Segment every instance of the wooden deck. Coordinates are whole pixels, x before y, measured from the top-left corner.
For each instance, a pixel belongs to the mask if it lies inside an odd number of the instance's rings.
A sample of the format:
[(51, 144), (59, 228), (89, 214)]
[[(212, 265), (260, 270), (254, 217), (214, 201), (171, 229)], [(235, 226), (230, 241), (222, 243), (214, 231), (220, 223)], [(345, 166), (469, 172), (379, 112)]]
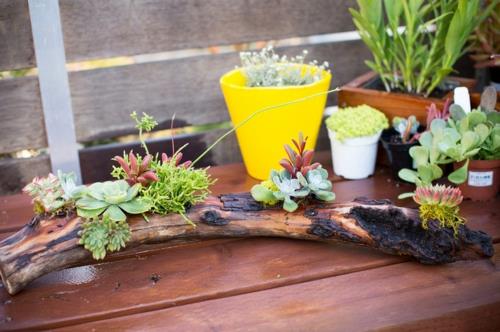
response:
[[(212, 240), (176, 246), (154, 245), (143, 247), (132, 253), (118, 254), (103, 263), (63, 270), (42, 277), (16, 296), (10, 296), (0, 288), (0, 330), (60, 329), (70, 331), (167, 331), (231, 331), (235, 330), (256, 331), (282, 330), (287, 331), (326, 331), (403, 330), (500, 331), (500, 197), (493, 201), (482, 203), (464, 202), (462, 210), (470, 228), (486, 231), (494, 238), (496, 254), (491, 260), (461, 262), (440, 266), (425, 266), (405, 259), (350, 245), (330, 245), (294, 240), (269, 238)], [(358, 196), (396, 199), (397, 194), (412, 187), (398, 186), (390, 179), (388, 171), (380, 170), (375, 177), (358, 181), (344, 181), (335, 177), (334, 188), (338, 201), (350, 200)], [(0, 197), (0, 238), (6, 237), (27, 222), (32, 214), (28, 198), (22, 195)], [(210, 172), (219, 180), (213, 188), (214, 193), (248, 191), (256, 181), (246, 176), (243, 164), (214, 167)], [(410, 201), (397, 203), (411, 206)], [(328, 159), (326, 154), (319, 159)]]

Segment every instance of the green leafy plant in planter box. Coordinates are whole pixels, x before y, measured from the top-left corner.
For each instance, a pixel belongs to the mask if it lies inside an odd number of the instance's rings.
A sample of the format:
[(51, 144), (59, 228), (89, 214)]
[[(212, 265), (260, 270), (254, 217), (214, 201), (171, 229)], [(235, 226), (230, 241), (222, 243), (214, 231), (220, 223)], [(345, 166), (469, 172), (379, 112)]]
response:
[(296, 150), (289, 145), (285, 145), (285, 150), (288, 156), (280, 161), (280, 165), (284, 168), (280, 171), (272, 170), (268, 180), (262, 182), (251, 189), (251, 194), (254, 199), (267, 205), (274, 205), (279, 202), (283, 202), (283, 209), (289, 212), (295, 211), (299, 206), (299, 204), (308, 198), (315, 198), (322, 201), (334, 201), (335, 195), (332, 191), (332, 184), (328, 179), (328, 172), (318, 163), (312, 163), (314, 151), (305, 149), (307, 139), (300, 132), (298, 141), (292, 140)]
[(392, 0), (357, 0), (359, 10), (350, 9), (353, 20), (364, 42), (370, 50), (373, 56), (373, 61), (366, 61), (367, 65), (373, 70), (378, 73), (387, 91), (398, 90), (427, 96), (442, 82), (445, 77), (453, 71), (453, 65), (463, 53), (469, 35), (492, 10), (498, 1), (492, 1), (487, 8), (481, 8), (481, 0), (433, 0), (429, 1), (401, 0), (396, 1)]

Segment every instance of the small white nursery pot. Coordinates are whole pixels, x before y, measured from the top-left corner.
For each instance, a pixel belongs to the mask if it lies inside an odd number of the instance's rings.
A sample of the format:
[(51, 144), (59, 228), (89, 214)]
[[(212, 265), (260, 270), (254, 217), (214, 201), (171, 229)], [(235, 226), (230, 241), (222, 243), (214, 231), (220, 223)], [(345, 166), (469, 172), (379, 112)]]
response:
[(347, 179), (361, 179), (366, 178), (374, 173), (376, 160), (378, 143), (382, 130), (381, 130), (375, 135), (352, 138), (348, 138), (340, 141), (335, 138), (335, 133), (328, 128), (328, 132), (331, 143), (333, 169), (336, 174)]

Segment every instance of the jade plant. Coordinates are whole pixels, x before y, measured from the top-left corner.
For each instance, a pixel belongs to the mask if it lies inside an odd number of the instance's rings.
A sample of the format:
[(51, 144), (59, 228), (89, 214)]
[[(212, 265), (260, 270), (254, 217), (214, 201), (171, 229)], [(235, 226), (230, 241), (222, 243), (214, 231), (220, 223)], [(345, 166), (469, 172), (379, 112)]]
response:
[(336, 112), (335, 112), (326, 120), (326, 124), (329, 129), (334, 132), (337, 140), (342, 141), (346, 139), (374, 135), (378, 133), (383, 129), (388, 128), (388, 121), (385, 115), (381, 112), (367, 105), (361, 105), (361, 106), (341, 108)]
[(411, 148), (410, 153), (417, 167), (417, 171), (406, 169), (401, 170), (399, 174), (401, 178), (418, 186), (428, 185), (442, 176), (442, 171), (439, 165), (454, 162), (463, 162), (462, 166), (449, 175), (447, 179), (456, 184), (460, 184), (466, 181), (469, 159), (479, 157), (483, 159), (500, 159), (500, 121), (496, 112), (487, 113), (479, 109), (466, 113), (457, 105), (451, 105), (451, 115), (447, 121), (438, 118), (432, 121), (430, 131), (423, 132), (419, 139), (420, 145)]
[(240, 56), (242, 67), (246, 80), (246, 85), (250, 87), (287, 86), (299, 86), (313, 83), (322, 79), (323, 71), (328, 69), (328, 63), (325, 62), (319, 66), (316, 60), (309, 63), (307, 67), (302, 66), (305, 62), (308, 53), (305, 49), (302, 54), (290, 58), (276, 54), (272, 46), (268, 46), (257, 52), (241, 52)]
[(419, 205), (419, 212), (423, 228), (427, 230), (429, 221), (434, 220), (438, 221), (440, 226), (453, 229), (455, 236), (458, 234), (459, 227), (465, 223), (465, 219), (460, 216), (459, 206), (463, 199), (460, 189), (442, 185), (425, 185), (417, 188), (413, 197), (414, 201)]
[(309, 197), (315, 198), (322, 201), (334, 201), (335, 195), (332, 191), (332, 184), (328, 179), (328, 172), (318, 163), (312, 163), (313, 151), (305, 149), (307, 138), (300, 134), (298, 141), (293, 140), (296, 150), (289, 145), (285, 145), (285, 150), (289, 158), (279, 161), (283, 168), (281, 171), (272, 170), (268, 179), (254, 186), (251, 190), (252, 197), (257, 201), (261, 202), (266, 205), (274, 205), (279, 202), (283, 202), (283, 209), (289, 212), (295, 211), (299, 206), (299, 204)]

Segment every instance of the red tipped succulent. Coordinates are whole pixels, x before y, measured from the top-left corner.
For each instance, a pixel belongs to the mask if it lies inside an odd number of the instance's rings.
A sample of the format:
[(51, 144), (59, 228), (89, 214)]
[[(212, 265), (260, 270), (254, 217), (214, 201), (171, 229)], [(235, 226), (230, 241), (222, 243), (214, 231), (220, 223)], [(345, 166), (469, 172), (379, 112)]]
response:
[(192, 161), (190, 160), (186, 161), (181, 164), (181, 161), (183, 156), (182, 152), (177, 152), (171, 157), (167, 157), (169, 156), (165, 153), (162, 153), (162, 162), (165, 163), (172, 162), (170, 161), (175, 160), (175, 166), (183, 167), (184, 168), (188, 168), (192, 163)]
[(143, 158), (140, 165), (136, 157), (131, 150), (128, 157), (128, 162), (123, 158), (119, 156), (116, 156), (112, 159), (118, 162), (125, 173), (125, 179), (129, 185), (133, 186), (134, 184), (139, 183), (144, 186), (148, 186), (150, 183), (158, 181), (158, 178), (154, 171), (150, 169), (150, 165), (152, 160), (152, 155), (148, 154)]
[(305, 149), (306, 144), (308, 137), (304, 138), (302, 133), (299, 133), (299, 137), (298, 141), (291, 139), (296, 149), (296, 151), (288, 144), (283, 145), (288, 156), (288, 159), (284, 158), (279, 162), (281, 166), (289, 172), (292, 178), (296, 178), (297, 172), (301, 172), (305, 176), (308, 171), (318, 168), (321, 165), (318, 163), (311, 163), (314, 155), (314, 151)]

